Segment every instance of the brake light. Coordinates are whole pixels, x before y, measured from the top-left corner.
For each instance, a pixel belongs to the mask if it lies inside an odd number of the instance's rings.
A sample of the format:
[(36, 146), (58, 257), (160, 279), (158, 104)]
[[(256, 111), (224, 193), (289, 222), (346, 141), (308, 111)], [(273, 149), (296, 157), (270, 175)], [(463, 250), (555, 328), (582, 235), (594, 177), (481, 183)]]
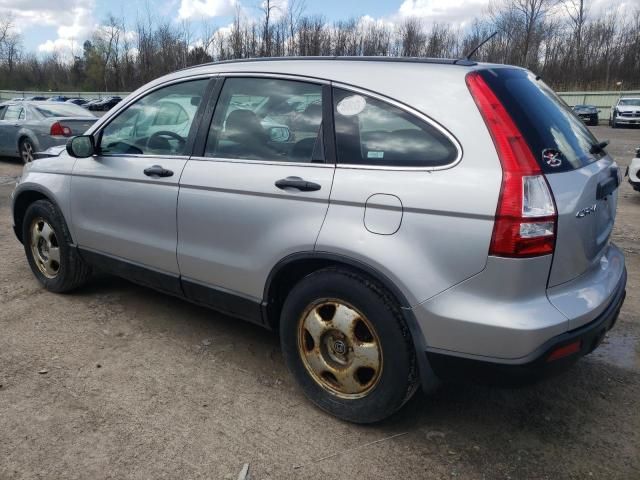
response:
[(493, 139), (502, 168), (503, 175), (499, 200), (489, 254), (504, 257), (530, 257), (551, 254), (554, 250), (557, 227), (557, 212), (552, 194), (546, 179), (521, 133), (504, 107), (478, 72), (472, 72), (466, 76), (466, 82)]
[(72, 132), (70, 128), (61, 124), (60, 122), (56, 122), (50, 126), (50, 135), (55, 136), (63, 136), (68, 137), (72, 135)]

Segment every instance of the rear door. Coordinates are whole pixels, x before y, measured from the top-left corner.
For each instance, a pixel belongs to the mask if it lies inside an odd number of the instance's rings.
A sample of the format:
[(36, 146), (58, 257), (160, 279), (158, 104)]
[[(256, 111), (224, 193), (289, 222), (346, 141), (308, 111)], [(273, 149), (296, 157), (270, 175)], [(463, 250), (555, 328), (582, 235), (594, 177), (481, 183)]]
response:
[(525, 70), (510, 68), (496, 68), (480, 72), (509, 113), (528, 142), (533, 154), (537, 158), (553, 192), (558, 213), (558, 228), (556, 246), (549, 281), (549, 288), (574, 279), (589, 269), (601, 256), (608, 244), (615, 220), (619, 179), (618, 167), (604, 149), (598, 146), (598, 140), (562, 100), (541, 80)]
[(15, 155), (18, 150), (18, 140), (17, 136), (18, 132), (25, 120), (25, 110), (23, 106), (19, 105), (10, 105), (5, 108), (3, 117), (0, 121), (0, 153), (7, 155)]
[(335, 163), (324, 151), (323, 109), (328, 103), (329, 87), (319, 82), (300, 81), (289, 78), (228, 76), (221, 87), (212, 121), (203, 123), (199, 136), (202, 142), (199, 155), (189, 160), (181, 178), (178, 206), (178, 259), (184, 291), (192, 300), (224, 306), (229, 313), (251, 320), (258, 318), (257, 306), (262, 298), (267, 276), (277, 262), (291, 254), (303, 251), (312, 251), (327, 210)]

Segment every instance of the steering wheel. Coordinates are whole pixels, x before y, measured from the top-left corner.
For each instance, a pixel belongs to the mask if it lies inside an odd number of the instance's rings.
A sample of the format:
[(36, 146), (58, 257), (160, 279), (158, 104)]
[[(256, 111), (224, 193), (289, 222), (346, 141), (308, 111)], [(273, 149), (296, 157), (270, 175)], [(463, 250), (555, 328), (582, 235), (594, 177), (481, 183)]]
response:
[(184, 147), (186, 143), (186, 139), (174, 132), (170, 131), (159, 131), (152, 134), (149, 138), (147, 142), (147, 146), (149, 146), (155, 138), (160, 137), (170, 137), (174, 139), (179, 142), (180, 147)]

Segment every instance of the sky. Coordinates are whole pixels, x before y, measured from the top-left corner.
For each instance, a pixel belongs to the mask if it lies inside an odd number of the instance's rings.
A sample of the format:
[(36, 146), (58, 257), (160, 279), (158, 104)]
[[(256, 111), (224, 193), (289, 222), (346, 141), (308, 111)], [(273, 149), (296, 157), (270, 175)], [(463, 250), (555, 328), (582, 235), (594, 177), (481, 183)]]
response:
[[(196, 32), (203, 19), (221, 28), (228, 26), (238, 2), (246, 16), (259, 16), (261, 0), (0, 0), (0, 16), (10, 15), (22, 36), (25, 50), (46, 54), (55, 51), (67, 54), (72, 47), (77, 54), (81, 52), (82, 44), (110, 13), (125, 18), (130, 25), (149, 11), (158, 19), (176, 22), (189, 21)], [(365, 16), (388, 22), (397, 22), (408, 16), (423, 18), (426, 22), (448, 23), (464, 27), (485, 10), (490, 0), (305, 0), (306, 14), (322, 14), (330, 21)], [(640, 8), (640, 0), (590, 0), (591, 14), (597, 14), (608, 8), (620, 8), (630, 12), (635, 8)], [(284, 10), (289, 0), (272, 0)]]

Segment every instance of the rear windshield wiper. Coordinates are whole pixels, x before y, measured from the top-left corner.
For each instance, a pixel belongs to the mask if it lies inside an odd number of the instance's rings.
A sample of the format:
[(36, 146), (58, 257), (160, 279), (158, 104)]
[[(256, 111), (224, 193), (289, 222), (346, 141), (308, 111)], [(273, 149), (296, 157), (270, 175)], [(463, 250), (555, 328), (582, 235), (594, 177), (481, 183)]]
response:
[(603, 152), (605, 147), (610, 143), (608, 139), (604, 141), (600, 142), (591, 146), (590, 151), (591, 154), (595, 154), (601, 152)]

